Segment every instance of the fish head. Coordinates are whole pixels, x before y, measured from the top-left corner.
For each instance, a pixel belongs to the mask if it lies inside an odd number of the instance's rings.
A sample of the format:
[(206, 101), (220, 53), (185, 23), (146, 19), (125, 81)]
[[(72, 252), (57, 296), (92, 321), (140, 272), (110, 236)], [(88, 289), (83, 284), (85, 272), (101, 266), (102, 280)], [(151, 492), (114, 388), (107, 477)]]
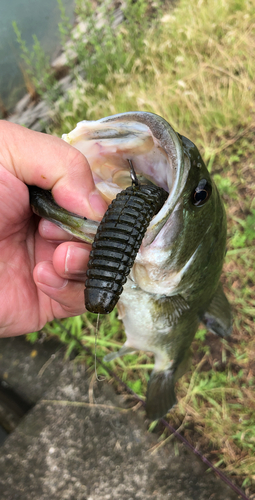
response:
[(217, 286), (225, 252), (226, 225), (224, 208), (216, 187), (195, 145), (188, 139), (175, 132), (167, 121), (155, 114), (143, 112), (127, 112), (94, 121), (81, 121), (74, 130), (63, 136), (64, 140), (82, 152), (89, 162), (95, 183), (105, 200), (110, 203), (120, 191), (131, 185), (130, 169), (128, 160), (132, 161), (139, 183), (153, 183), (168, 191), (168, 198), (161, 209), (150, 222), (129, 278), (133, 286), (137, 286), (147, 292), (161, 296), (167, 296), (181, 293), (196, 302), (209, 300)]
[(181, 140), (183, 149), (185, 166), (187, 174), (186, 180), (174, 209), (158, 236), (162, 245), (169, 249), (169, 255), (165, 262), (165, 268), (168, 272), (172, 270), (176, 283), (175, 293), (180, 293), (196, 306), (202, 310), (210, 301), (217, 288), (226, 251), (226, 215), (223, 203), (218, 190), (195, 144), (185, 137), (178, 134)]

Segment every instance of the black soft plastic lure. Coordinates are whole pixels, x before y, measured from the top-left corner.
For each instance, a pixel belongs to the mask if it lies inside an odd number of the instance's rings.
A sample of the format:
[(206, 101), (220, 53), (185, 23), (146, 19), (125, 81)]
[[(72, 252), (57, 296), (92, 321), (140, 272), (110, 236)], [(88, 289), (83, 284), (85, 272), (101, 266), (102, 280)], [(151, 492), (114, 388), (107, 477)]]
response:
[(169, 194), (163, 189), (152, 184), (148, 185), (139, 185), (130, 161), (132, 185), (118, 194), (108, 208), (99, 226), (93, 243), (88, 265), (85, 293), (85, 306), (89, 312), (105, 314), (111, 312), (118, 301), (139, 249), (148, 226), (153, 217), (160, 211)]

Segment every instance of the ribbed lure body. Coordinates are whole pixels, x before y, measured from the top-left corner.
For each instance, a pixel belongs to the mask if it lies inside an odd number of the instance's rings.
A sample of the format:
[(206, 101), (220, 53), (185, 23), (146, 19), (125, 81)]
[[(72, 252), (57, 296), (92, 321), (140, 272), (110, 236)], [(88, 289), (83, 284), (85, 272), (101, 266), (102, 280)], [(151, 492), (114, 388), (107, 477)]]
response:
[(169, 194), (165, 190), (154, 185), (132, 185), (118, 194), (109, 207), (104, 216), (100, 224), (92, 246), (88, 267), (85, 294), (85, 305), (87, 310), (94, 313), (100, 313), (105, 314), (111, 312), (119, 299), (128, 276), (140, 247), (147, 228), (152, 218), (157, 214), (164, 204)]

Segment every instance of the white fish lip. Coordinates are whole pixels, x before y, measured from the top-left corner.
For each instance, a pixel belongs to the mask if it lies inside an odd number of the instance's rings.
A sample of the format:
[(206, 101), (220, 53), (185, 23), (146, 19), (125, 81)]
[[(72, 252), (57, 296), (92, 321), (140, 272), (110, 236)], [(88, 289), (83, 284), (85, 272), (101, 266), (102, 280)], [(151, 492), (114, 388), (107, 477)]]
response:
[(68, 134), (63, 135), (64, 140), (81, 151), (89, 161), (94, 178), (98, 188), (104, 184), (104, 189), (115, 191), (115, 195), (121, 190), (118, 184), (114, 183), (113, 178), (119, 170), (128, 170), (127, 158), (132, 160), (137, 174), (141, 174), (169, 192), (169, 196), (163, 207), (151, 221), (143, 241), (144, 246), (150, 245), (158, 234), (173, 211), (181, 195), (186, 182), (190, 166), (188, 158), (184, 156), (182, 144), (174, 129), (162, 118), (155, 114), (144, 112), (128, 112), (111, 116), (95, 121), (83, 121), (77, 124), (76, 128)]

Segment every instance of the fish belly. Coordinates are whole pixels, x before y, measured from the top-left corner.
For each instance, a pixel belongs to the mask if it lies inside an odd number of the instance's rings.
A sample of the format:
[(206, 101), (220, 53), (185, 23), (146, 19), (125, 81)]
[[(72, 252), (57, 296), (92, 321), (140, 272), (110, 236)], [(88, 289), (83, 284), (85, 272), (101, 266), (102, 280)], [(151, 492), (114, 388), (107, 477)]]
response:
[(158, 318), (156, 322), (152, 307), (152, 295), (144, 291), (132, 282), (132, 280), (128, 279), (118, 304), (119, 316), (123, 323), (127, 339), (125, 343), (125, 347), (135, 350), (139, 350), (152, 352), (155, 357), (155, 365), (154, 370), (164, 370), (171, 367), (172, 362), (168, 354), (164, 348), (164, 338), (171, 336), (172, 327), (168, 323), (167, 318)]

